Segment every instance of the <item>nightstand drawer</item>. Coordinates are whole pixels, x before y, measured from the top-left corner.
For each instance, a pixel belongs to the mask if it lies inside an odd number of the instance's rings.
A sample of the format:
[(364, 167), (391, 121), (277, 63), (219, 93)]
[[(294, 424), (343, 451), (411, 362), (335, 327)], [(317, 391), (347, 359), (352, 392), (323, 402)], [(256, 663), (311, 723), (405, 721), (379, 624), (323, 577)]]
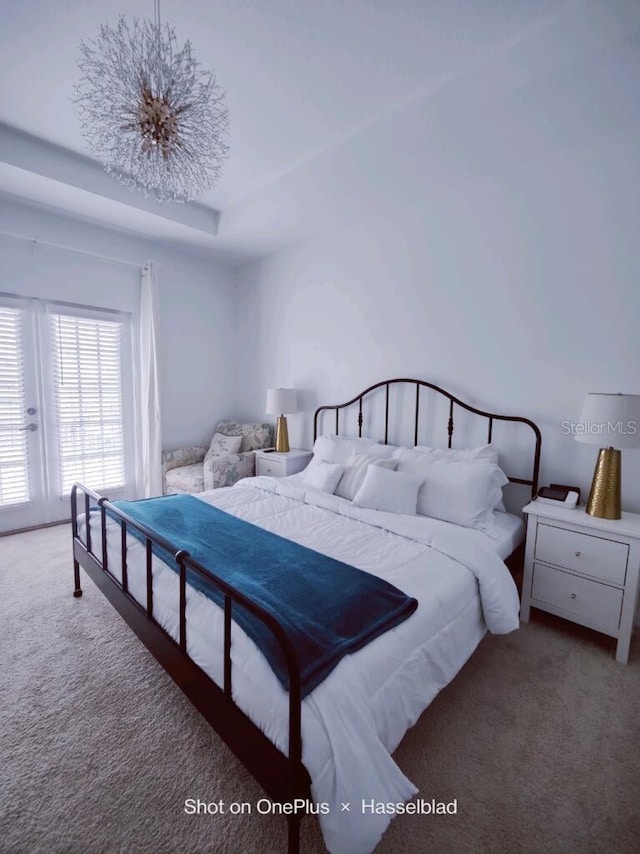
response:
[(573, 570), (598, 579), (624, 586), (629, 550), (628, 544), (563, 528), (545, 524), (538, 524), (535, 548), (535, 559)]
[(618, 632), (623, 596), (623, 591), (609, 586), (535, 563), (531, 595), (531, 604), (541, 603), (545, 606), (565, 612), (577, 622), (585, 621), (589, 625), (595, 625), (615, 636)]
[(259, 476), (264, 476), (281, 477), (285, 476), (286, 469), (284, 460), (272, 459), (266, 459), (262, 456), (257, 456), (256, 474)]

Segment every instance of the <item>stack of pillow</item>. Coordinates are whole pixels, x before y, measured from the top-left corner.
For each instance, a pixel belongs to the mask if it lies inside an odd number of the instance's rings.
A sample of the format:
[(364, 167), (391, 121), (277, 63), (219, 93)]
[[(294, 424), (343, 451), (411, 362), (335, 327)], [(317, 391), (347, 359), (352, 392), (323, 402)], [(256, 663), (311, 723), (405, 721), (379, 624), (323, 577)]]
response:
[(509, 480), (498, 465), (498, 455), (492, 445), (452, 450), (427, 447), (403, 448), (381, 444), (369, 439), (325, 435), (318, 438), (314, 444), (312, 460), (301, 476), (305, 485), (335, 494), (350, 501), (355, 506), (409, 515), (422, 515), (490, 532), (494, 525), (494, 509), (503, 510), (502, 488)]

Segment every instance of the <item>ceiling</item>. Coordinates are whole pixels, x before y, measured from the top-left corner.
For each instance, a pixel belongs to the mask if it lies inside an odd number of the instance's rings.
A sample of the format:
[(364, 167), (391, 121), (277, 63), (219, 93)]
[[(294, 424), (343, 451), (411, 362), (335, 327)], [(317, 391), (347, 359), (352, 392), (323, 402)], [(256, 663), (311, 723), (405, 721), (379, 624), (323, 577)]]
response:
[[(0, 47), (0, 191), (144, 235), (242, 256), (257, 255), (318, 233), (331, 207), (336, 165), (341, 158), (358, 157), (353, 146), (363, 144), (392, 121), (400, 128), (420, 104), (422, 112), (440, 90), (462, 79), (477, 87), (483, 69), (496, 69), (496, 62), (512, 62), (516, 47), (596, 13), (595, 24), (576, 50), (592, 49), (597, 42), (611, 36), (621, 9), (630, 20), (638, 3), (577, 0), (353, 0), (161, 0), (162, 18), (175, 27), (178, 43), (189, 39), (200, 65), (215, 72), (230, 113), (229, 155), (220, 184), (194, 205), (159, 205), (123, 188), (89, 157), (71, 101), (81, 40), (94, 38), (101, 23), (117, 21), (118, 15), (153, 17), (153, 0), (2, 0)], [(531, 60), (528, 71), (533, 75), (545, 71)]]

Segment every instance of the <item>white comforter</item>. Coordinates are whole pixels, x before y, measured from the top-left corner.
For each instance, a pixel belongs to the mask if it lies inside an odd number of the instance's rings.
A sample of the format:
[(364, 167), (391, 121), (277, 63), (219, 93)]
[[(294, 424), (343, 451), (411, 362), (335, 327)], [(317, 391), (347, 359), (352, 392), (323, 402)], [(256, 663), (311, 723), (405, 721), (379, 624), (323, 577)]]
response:
[[(393, 815), (362, 813), (362, 800), (398, 803), (408, 800), (418, 791), (390, 757), (408, 728), (468, 659), (487, 628), (494, 633), (508, 633), (518, 627), (518, 595), (510, 574), (484, 534), (422, 517), (412, 517), (354, 508), (349, 501), (280, 479), (258, 477), (197, 496), (207, 502), (276, 533), (385, 579), (421, 603), (412, 616), (353, 655), (345, 657), (330, 675), (302, 702), (303, 761), (311, 777), (314, 802), (328, 804), (330, 812), (318, 815), (326, 844), (332, 854), (366, 854), (374, 849)], [(232, 639), (234, 700), (286, 755), (288, 747), (288, 696), (254, 643), (234, 623)], [(190, 588), (187, 597), (188, 654), (220, 685), (222, 681), (222, 612), (211, 600)], [(153, 567), (154, 617), (174, 638), (178, 638), (178, 575), (156, 560)], [(131, 538), (128, 553), (130, 592), (143, 603), (146, 596), (143, 548)], [(115, 528), (109, 534), (110, 570), (118, 576), (119, 533)]]

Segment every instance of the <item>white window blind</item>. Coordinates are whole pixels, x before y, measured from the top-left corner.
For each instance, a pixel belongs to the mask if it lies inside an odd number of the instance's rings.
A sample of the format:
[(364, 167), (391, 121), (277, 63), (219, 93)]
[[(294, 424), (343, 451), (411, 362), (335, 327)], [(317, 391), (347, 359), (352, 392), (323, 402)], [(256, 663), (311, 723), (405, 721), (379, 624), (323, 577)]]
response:
[(24, 426), (25, 401), (24, 380), (22, 326), (22, 312), (17, 309), (0, 306), (0, 507), (30, 501), (29, 473), (27, 441)]
[(53, 374), (53, 387), (58, 443), (59, 486), (62, 495), (68, 495), (74, 482), (79, 481), (97, 490), (120, 487), (125, 483), (124, 423), (122, 390), (122, 322), (56, 313), (50, 314), (50, 327)]

